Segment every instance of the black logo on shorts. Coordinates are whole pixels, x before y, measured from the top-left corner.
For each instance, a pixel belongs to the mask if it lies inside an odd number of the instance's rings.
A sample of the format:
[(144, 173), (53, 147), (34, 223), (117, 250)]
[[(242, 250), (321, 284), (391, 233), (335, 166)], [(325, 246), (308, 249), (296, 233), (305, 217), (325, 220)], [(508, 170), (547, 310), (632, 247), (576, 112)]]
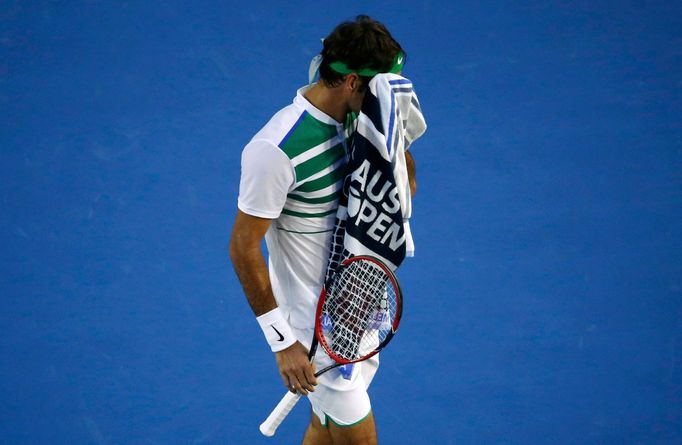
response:
[(279, 336), (279, 340), (278, 341), (280, 342), (284, 341), (284, 336), (276, 329), (274, 325), (272, 326), (271, 326)]

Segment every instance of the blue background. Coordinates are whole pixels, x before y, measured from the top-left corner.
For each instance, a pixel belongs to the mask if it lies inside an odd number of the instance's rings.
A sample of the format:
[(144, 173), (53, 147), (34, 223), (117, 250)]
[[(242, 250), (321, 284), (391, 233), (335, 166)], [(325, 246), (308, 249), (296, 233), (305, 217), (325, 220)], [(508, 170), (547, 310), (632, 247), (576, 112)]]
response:
[(404, 74), (414, 80), (430, 129), (413, 147), (420, 182), (413, 225), (418, 254), (398, 271), (407, 299), (401, 331), (383, 357), (383, 367), (370, 389), (382, 444), (670, 444), (682, 442), (682, 6), (679, 1), (548, 1), (368, 2), (93, 1), (7, 1), (0, 6), (0, 438), (2, 444), (216, 444), (298, 443), (309, 416), (306, 402), (299, 405), (274, 439), (261, 438), (257, 426), (284, 393), (275, 364), (243, 296), (226, 252), (237, 201), (240, 149), (276, 110), (288, 104), (307, 79), (308, 61), (321, 49), (320, 40), (339, 22), (365, 12), (384, 22), (409, 53)]

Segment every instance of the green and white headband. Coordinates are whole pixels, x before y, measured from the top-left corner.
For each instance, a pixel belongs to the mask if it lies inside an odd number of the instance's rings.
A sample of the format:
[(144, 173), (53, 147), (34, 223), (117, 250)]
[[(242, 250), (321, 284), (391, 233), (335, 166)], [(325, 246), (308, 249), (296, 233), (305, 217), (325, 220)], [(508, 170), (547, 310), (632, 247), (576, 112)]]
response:
[(337, 73), (345, 75), (348, 74), (355, 73), (360, 76), (367, 77), (371, 77), (383, 72), (394, 73), (398, 73), (402, 71), (405, 60), (404, 52), (399, 52), (393, 60), (391, 68), (387, 71), (380, 71), (368, 67), (364, 67), (357, 69), (350, 69), (343, 61), (336, 61), (329, 64), (330, 68)]
[[(350, 69), (345, 62), (340, 61), (336, 61), (329, 64), (330, 68), (337, 73), (344, 75), (354, 73), (360, 76), (367, 77), (372, 77), (378, 74), (387, 72), (396, 74), (402, 71), (405, 61), (405, 56), (403, 52), (399, 52), (393, 60), (391, 68), (387, 71), (382, 71), (366, 67), (362, 67), (358, 69)], [(311, 61), (309, 69), (309, 83), (313, 83), (314, 80), (319, 71), (319, 68), (322, 62), (322, 58), (321, 54), (317, 54)]]

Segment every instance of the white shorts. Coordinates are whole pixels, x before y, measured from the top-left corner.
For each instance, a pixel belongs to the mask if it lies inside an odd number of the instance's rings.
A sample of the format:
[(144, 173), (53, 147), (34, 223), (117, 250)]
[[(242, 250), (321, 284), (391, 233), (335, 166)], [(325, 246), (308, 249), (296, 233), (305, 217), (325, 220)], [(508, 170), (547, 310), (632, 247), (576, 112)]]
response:
[[(331, 369), (317, 378), (318, 384), (313, 392), (308, 395), (313, 411), (325, 427), (328, 419), (338, 426), (351, 426), (365, 419), (371, 413), (371, 405), (367, 390), (379, 366), (379, 353), (368, 360), (355, 364), (350, 380), (344, 379), (338, 369)], [(320, 370), (334, 363), (334, 362), (319, 345), (314, 360), (315, 370)], [(293, 329), (295, 335), (302, 344), (309, 348), (312, 339), (313, 329), (307, 330)]]

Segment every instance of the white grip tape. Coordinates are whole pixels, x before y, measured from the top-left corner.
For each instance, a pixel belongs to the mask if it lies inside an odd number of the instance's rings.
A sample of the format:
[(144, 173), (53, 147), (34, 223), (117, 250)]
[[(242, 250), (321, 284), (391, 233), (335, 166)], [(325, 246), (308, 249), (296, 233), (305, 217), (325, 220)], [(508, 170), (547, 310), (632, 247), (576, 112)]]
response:
[(282, 399), (262, 424), (261, 424), (259, 428), (262, 434), (268, 437), (270, 437), (274, 435), (278, 427), (297, 403), (302, 396), (299, 394), (295, 394), (288, 391)]

